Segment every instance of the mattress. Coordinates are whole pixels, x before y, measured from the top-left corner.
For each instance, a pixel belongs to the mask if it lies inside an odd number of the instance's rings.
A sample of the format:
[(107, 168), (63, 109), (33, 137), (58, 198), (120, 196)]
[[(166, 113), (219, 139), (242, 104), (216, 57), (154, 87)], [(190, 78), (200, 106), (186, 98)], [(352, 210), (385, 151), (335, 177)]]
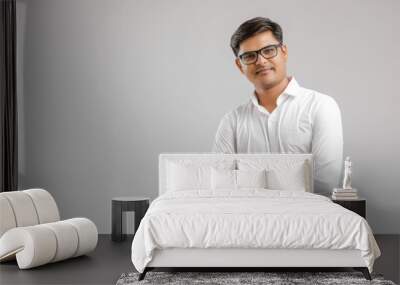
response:
[(379, 256), (380, 252), (367, 221), (360, 216), (332, 202), (329, 198), (312, 193), (286, 190), (273, 190), (253, 188), (239, 190), (221, 189), (217, 191), (194, 189), (188, 189), (184, 191), (166, 192), (154, 200), (142, 221), (137, 231), (132, 244), (132, 261), (136, 269), (141, 273), (152, 259), (156, 250), (176, 248), (185, 249), (219, 249), (223, 248), (270, 249), (308, 249), (359, 250), (368, 269), (372, 272), (374, 260)]

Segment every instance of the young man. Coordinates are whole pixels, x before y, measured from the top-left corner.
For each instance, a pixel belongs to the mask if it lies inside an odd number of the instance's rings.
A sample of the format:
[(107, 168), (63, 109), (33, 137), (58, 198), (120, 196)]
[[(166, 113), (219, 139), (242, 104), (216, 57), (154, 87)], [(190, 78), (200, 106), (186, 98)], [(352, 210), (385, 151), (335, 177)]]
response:
[(213, 148), (213, 152), (231, 153), (313, 153), (315, 161), (315, 192), (326, 192), (339, 185), (339, 178), (342, 164), (343, 140), (341, 116), (338, 106), (333, 98), (315, 91), (299, 86), (294, 77), (287, 75), (286, 66), (288, 55), (288, 48), (282, 41), (282, 30), (279, 25), (267, 18), (258, 17), (247, 21), (240, 25), (231, 38), (231, 46), (236, 58), (235, 62), (240, 71), (254, 86), (254, 91), (250, 96), (250, 100), (227, 114), (223, 117), (217, 131)]

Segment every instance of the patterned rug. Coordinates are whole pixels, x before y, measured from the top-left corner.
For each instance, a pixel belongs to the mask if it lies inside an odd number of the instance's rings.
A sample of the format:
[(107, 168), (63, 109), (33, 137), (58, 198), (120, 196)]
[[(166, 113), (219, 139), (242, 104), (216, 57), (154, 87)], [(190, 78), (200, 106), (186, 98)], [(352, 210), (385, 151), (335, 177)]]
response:
[(383, 279), (382, 275), (371, 274), (372, 281), (366, 280), (361, 272), (159, 272), (149, 271), (142, 281), (138, 281), (139, 273), (123, 273), (115, 285), (117, 285), (152, 284), (162, 285), (167, 284), (177, 285), (192, 284), (211, 284), (216, 285), (220, 284), (224, 285), (241, 284), (261, 284), (276, 285), (309, 284), (327, 284), (332, 285), (363, 284), (396, 285), (391, 281)]

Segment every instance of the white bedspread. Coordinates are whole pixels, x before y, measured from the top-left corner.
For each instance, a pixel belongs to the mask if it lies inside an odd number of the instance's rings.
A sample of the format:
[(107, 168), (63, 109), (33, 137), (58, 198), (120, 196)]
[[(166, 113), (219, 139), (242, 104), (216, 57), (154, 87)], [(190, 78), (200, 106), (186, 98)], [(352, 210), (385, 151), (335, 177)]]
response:
[(216, 192), (201, 190), (192, 190), (166, 193), (154, 200), (142, 221), (137, 231), (132, 244), (132, 261), (136, 269), (141, 273), (151, 260), (154, 249), (176, 248), (282, 248), (323, 249), (359, 249), (367, 267), (372, 272), (374, 260), (380, 256), (380, 252), (369, 226), (365, 219), (354, 213), (334, 203), (326, 197), (306, 192), (251, 189), (242, 189), (238, 191), (220, 191)]

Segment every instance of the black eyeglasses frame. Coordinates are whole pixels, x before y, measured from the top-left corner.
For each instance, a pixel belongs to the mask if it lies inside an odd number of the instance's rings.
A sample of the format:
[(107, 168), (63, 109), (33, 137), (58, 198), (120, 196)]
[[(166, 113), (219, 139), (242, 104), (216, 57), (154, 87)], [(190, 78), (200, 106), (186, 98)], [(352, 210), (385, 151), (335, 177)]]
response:
[[(277, 56), (278, 52), (278, 48), (282, 46), (283, 44), (282, 42), (277, 44), (268, 45), (258, 50), (252, 51), (248, 51), (238, 55), (239, 60), (244, 64), (247, 65), (253, 64), (253, 63), (257, 62), (259, 54), (260, 55), (266, 59), (270, 59)], [(255, 60), (251, 62), (244, 62), (242, 58), (245, 55), (250, 53), (256, 53), (256, 55), (257, 55)], [(274, 55), (270, 57), (266, 57), (263, 55), (262, 55), (261, 51), (268, 48), (271, 48), (272, 46), (275, 50), (275, 51)]]

